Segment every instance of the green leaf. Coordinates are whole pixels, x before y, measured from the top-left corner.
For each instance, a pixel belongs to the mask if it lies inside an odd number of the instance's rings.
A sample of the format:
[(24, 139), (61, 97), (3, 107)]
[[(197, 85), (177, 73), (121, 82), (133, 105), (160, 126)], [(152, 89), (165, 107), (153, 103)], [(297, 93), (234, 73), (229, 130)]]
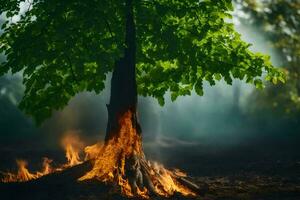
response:
[(278, 81), (277, 77), (273, 77), (272, 79), (272, 83), (276, 85), (278, 82)]
[(219, 73), (215, 74), (214, 73), (214, 78), (218, 81), (220, 81), (222, 79), (222, 75)]
[(202, 81), (197, 81), (197, 82), (194, 87), (195, 88), (195, 92), (200, 96), (203, 96), (204, 92), (203, 91)]
[(165, 101), (163, 97), (158, 97), (157, 99), (160, 106), (164, 106), (165, 102)]
[(263, 89), (265, 87), (262, 81), (263, 80), (257, 79), (255, 80), (254, 81), (255, 87), (258, 89)]
[(178, 95), (178, 93), (174, 92), (172, 92), (171, 95), (171, 101), (175, 101), (177, 99)]
[(282, 83), (286, 83), (286, 81), (284, 77), (280, 76), (279, 75), (278, 80), (282, 82)]

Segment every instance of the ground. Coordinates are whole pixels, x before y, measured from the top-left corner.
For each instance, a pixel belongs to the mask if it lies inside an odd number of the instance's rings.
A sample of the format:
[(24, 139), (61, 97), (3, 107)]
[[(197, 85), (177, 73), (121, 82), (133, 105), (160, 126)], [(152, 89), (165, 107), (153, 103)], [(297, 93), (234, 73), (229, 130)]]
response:
[[(278, 153), (266, 150), (260, 151), (256, 148), (242, 148), (223, 151), (223, 153), (208, 150), (200, 152), (194, 150), (196, 147), (177, 148), (169, 148), (161, 149), (159, 156), (150, 150), (147, 152), (149, 159), (159, 159), (169, 167), (175, 166), (188, 172), (194, 181), (201, 186), (206, 195), (195, 198), (186, 198), (176, 195), (169, 199), (180, 200), (188, 199), (211, 200), (300, 200), (300, 161), (299, 153), (294, 151), (290, 152)], [(94, 180), (79, 183), (75, 180), (91, 168), (90, 164), (87, 163), (74, 167), (61, 173), (53, 174), (31, 182), (25, 183), (0, 184), (0, 195), (1, 199), (13, 200), (17, 199), (28, 200), (99, 200), (110, 200), (127, 199), (118, 195), (118, 191), (110, 192), (111, 187)], [(155, 200), (160, 200), (165, 198), (151, 197)], [(0, 166), (4, 166), (3, 161)]]

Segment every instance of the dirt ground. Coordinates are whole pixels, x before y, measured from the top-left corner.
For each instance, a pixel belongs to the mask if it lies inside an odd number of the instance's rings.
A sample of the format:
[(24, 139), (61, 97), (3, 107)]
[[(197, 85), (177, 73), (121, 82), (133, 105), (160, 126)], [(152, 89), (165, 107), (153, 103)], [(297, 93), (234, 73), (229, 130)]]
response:
[[(181, 200), (189, 199), (198, 200), (300, 200), (300, 152), (297, 147), (285, 152), (279, 150), (284, 148), (276, 147), (276, 151), (272, 149), (267, 150), (261, 146), (262, 149), (254, 148), (243, 148), (228, 150), (210, 151), (206, 148), (198, 148), (204, 151), (196, 151), (195, 147), (190, 149), (186, 148), (170, 148), (160, 150), (158, 155), (154, 152), (148, 151), (147, 156), (152, 160), (156, 160), (165, 164), (168, 169), (174, 166), (187, 172), (193, 181), (201, 186), (202, 192), (206, 194), (195, 198), (187, 198), (176, 194), (168, 199)], [(62, 172), (48, 175), (36, 180), (25, 183), (10, 183), (8, 184), (0, 183), (0, 199), (7, 200), (111, 200), (124, 200), (128, 199), (119, 195), (118, 191), (112, 192), (111, 187), (94, 180), (86, 182), (79, 182), (76, 180), (92, 168), (90, 164), (83, 164)], [(64, 161), (63, 153), (59, 152), (27, 152), (23, 150), (21, 155), (7, 151), (1, 151), (0, 171), (4, 171), (11, 168), (14, 163), (14, 159), (20, 157), (28, 156), (30, 162), (35, 164), (43, 155), (50, 155), (52, 159)], [(157, 200), (167, 199), (154, 196), (150, 199)], [(62, 154), (61, 158), (54, 156)]]
[[(200, 186), (203, 194), (200, 196), (193, 198), (184, 197), (176, 194), (169, 198), (165, 198), (154, 196), (150, 199), (157, 200), (169, 199), (180, 200), (234, 200), (300, 200), (300, 178), (296, 177), (290, 178), (277, 176), (260, 176), (252, 174), (238, 174), (240, 175), (228, 176), (208, 176), (196, 177), (190, 178)], [(116, 190), (113, 190), (111, 186), (105, 185), (95, 180), (93, 180), (86, 182), (79, 182), (75, 180), (91, 168), (90, 164), (86, 163), (72, 168), (60, 173), (50, 174), (39, 179), (24, 183), (16, 183), (0, 184), (0, 198), (6, 200), (42, 200), (126, 200), (127, 198), (120, 196)], [(136, 199), (140, 198), (132, 198)]]

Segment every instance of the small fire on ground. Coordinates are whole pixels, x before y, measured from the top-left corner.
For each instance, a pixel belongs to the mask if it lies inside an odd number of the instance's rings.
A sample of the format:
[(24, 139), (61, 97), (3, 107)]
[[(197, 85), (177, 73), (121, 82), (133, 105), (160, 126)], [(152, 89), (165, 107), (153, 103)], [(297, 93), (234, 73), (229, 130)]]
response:
[(79, 155), (83, 145), (78, 136), (73, 133), (70, 132), (66, 134), (66, 136), (62, 139), (61, 143), (65, 151), (65, 156), (67, 160), (68, 161), (64, 164), (56, 168), (50, 165), (54, 161), (46, 157), (43, 158), (42, 168), (40, 171), (34, 172), (30, 172), (28, 168), (28, 162), (25, 160), (21, 159), (17, 159), (16, 162), (18, 169), (19, 170), (15, 173), (9, 172), (4, 173), (0, 172), (1, 173), (3, 177), (0, 181), (1, 182), (25, 182), (30, 180), (39, 178), (40, 177), (54, 172), (61, 171), (65, 169), (82, 163), (83, 162)]
[[(59, 167), (55, 168), (51, 165), (52, 160), (48, 158), (43, 158), (42, 170), (33, 173), (28, 170), (28, 163), (24, 160), (16, 160), (18, 167), (18, 171), (14, 173), (9, 172), (3, 173), (3, 177), (0, 182), (23, 182), (38, 178), (45, 175), (56, 172), (61, 171), (89, 160), (93, 163), (93, 169), (77, 180), (82, 181), (90, 179), (96, 179), (111, 185), (115, 186), (116, 192), (120, 191), (123, 195), (131, 197), (136, 196), (143, 198), (149, 198), (149, 194), (153, 193), (162, 196), (169, 197), (176, 193), (180, 193), (185, 196), (193, 196), (197, 195), (181, 181), (185, 180), (186, 174), (178, 170), (169, 170), (159, 163), (146, 160), (143, 150), (141, 137), (133, 126), (132, 119), (132, 113), (127, 110), (119, 119), (120, 130), (117, 135), (105, 144), (99, 143), (83, 148), (84, 146), (79, 137), (73, 134), (69, 134), (61, 140), (65, 151), (67, 162)], [(84, 149), (85, 158), (81, 160), (80, 153)]]

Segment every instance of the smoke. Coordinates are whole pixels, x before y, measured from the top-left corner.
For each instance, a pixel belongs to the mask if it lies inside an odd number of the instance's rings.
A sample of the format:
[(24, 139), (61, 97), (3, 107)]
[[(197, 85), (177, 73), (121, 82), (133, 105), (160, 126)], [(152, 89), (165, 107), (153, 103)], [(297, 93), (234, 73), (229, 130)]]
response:
[[(235, 80), (231, 86), (227, 85), (222, 81), (218, 83), (213, 88), (206, 83), (204, 86), (204, 96), (200, 97), (193, 92), (191, 96), (179, 97), (175, 102), (171, 102), (169, 93), (165, 95), (166, 103), (164, 107), (160, 107), (155, 99), (148, 97), (139, 97), (139, 116), (142, 126), (145, 148), (151, 151), (155, 151), (157, 147), (168, 148), (176, 147), (191, 148), (202, 146), (229, 148), (243, 144), (257, 141), (266, 136), (266, 132), (271, 134), (274, 130), (271, 128), (255, 123), (249, 119), (248, 113), (248, 106), (256, 102), (249, 102), (249, 98), (252, 94), (254, 87), (246, 84), (242, 81)], [(9, 143), (36, 144), (33, 148), (42, 148), (57, 149), (61, 148), (59, 142), (63, 136), (63, 133), (72, 130), (76, 130), (89, 145), (104, 138), (107, 120), (107, 114), (106, 105), (109, 101), (109, 87), (105, 89), (100, 95), (88, 92), (81, 93), (75, 96), (69, 103), (67, 107), (60, 111), (56, 111), (53, 116), (40, 127), (37, 128), (30, 118), (17, 109), (16, 104), (20, 99), (20, 97), (13, 99), (10, 96), (23, 93), (22, 83), (7, 79), (10, 75), (0, 79), (3, 83), (0, 87), (0, 142), (3, 147)], [(235, 17), (233, 21), (245, 41), (253, 43), (252, 50), (262, 52), (271, 55), (272, 61), (275, 65), (280, 65), (280, 61), (276, 53), (268, 42), (265, 36), (254, 27), (242, 25)], [(105, 85), (109, 86), (109, 77)], [(269, 121), (270, 125), (274, 121)], [(33, 147), (28, 144), (28, 148)], [(6, 104), (3, 103), (5, 98)]]

